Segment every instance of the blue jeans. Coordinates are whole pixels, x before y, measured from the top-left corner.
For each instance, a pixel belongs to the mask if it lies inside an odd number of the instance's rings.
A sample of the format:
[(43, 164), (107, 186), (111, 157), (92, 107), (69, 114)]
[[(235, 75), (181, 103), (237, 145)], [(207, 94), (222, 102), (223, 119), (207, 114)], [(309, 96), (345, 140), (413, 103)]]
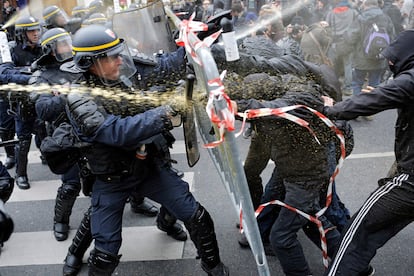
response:
[(367, 76), (368, 76), (368, 85), (374, 87), (375, 87), (381, 83), (381, 79), (384, 71), (384, 69), (370, 70), (362, 70), (356, 69), (354, 68), (352, 72), (352, 85), (353, 95), (356, 95), (360, 94), (364, 84)]
[[(274, 251), (277, 255), (284, 272), (287, 275), (297, 276), (310, 275), (311, 273), (300, 243), (297, 238), (297, 232), (303, 228), (308, 237), (316, 244), (320, 243), (320, 238), (315, 233), (315, 226), (310, 225), (306, 218), (286, 208), (281, 208), (279, 215), (272, 227), (270, 235), (270, 242)], [(308, 214), (313, 215), (321, 209), (319, 203), (321, 186), (325, 184), (323, 180), (314, 180), (302, 182), (289, 182), (285, 180), (284, 183), (286, 190), (286, 194), (284, 202), (289, 205), (303, 211)], [(326, 232), (326, 237), (328, 249), (328, 254), (333, 254), (339, 241), (340, 233), (335, 229)], [(333, 226), (323, 215), (319, 217), (323, 223), (324, 229), (328, 229)], [(304, 228), (305, 225), (309, 225), (309, 235), (308, 228)]]
[[(324, 214), (331, 223), (336, 226), (340, 233), (348, 222), (350, 217), (349, 211), (342, 202), (336, 192), (335, 182), (332, 183), (332, 200), (330, 205)], [(257, 218), (259, 229), (263, 242), (265, 243), (269, 242), (269, 237), (271, 228), (279, 214), (280, 210), (282, 207), (278, 205), (269, 205), (264, 208)], [(265, 190), (261, 200), (261, 204), (269, 202), (273, 200), (279, 200), (283, 202), (285, 198), (285, 193), (286, 193), (282, 178), (278, 174), (275, 166), (271, 177), (265, 187)], [(330, 142), (327, 149), (329, 171), (329, 175), (332, 175), (336, 166), (336, 147), (334, 142)], [(321, 193), (321, 200), (320, 204), (325, 204), (326, 193)]]

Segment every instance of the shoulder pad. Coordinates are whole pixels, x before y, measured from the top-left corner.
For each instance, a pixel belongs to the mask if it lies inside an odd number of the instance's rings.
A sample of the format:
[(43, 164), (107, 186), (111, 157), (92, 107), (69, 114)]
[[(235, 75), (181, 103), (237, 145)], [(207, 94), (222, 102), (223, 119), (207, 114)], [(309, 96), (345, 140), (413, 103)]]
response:
[(77, 126), (81, 133), (87, 136), (91, 135), (102, 125), (105, 120), (106, 114), (99, 109), (96, 103), (92, 100), (86, 97), (76, 94), (70, 94), (67, 96), (68, 110), (70, 115), (74, 120)]
[(67, 62), (62, 64), (59, 69), (62, 71), (76, 74), (78, 73), (82, 73), (86, 72), (75, 65), (74, 61), (69, 61)]

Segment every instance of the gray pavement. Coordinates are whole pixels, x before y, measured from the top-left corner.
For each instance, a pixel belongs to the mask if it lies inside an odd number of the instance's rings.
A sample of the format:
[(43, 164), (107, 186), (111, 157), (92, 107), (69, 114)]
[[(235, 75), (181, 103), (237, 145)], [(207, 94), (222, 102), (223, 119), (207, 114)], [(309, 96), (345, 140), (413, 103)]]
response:
[[(26, 191), (16, 190), (11, 200), (6, 206), (15, 221), (15, 231), (10, 241), (6, 243), (0, 258), (0, 276), (33, 275), (61, 275), (63, 260), (70, 240), (60, 243), (54, 240), (52, 232), (54, 197), (60, 182), (58, 177), (49, 172), (47, 166), (41, 165), (36, 148), (32, 147), (30, 158), (29, 177), (32, 182), (32, 189)], [(193, 245), (188, 241), (184, 243), (174, 241), (155, 227), (155, 219), (131, 213), (127, 205), (124, 214), (124, 243), (120, 253), (124, 255), (114, 275), (205, 275), (200, 268)], [(388, 111), (374, 116), (374, 121), (351, 121), (355, 134), (355, 147), (352, 155), (346, 159), (337, 179), (337, 187), (340, 197), (354, 213), (365, 199), (376, 187), (377, 178), (385, 176), (394, 159), (393, 154), (395, 111)], [(191, 185), (191, 189), (195, 196), (210, 212), (215, 222), (216, 230), (223, 261), (230, 267), (231, 275), (250, 276), (257, 275), (257, 270), (250, 250), (240, 248), (237, 242), (238, 232), (235, 226), (238, 216), (205, 149), (201, 149), (201, 157), (199, 163), (191, 169), (186, 165), (185, 154), (182, 148), (182, 129), (177, 127), (174, 131), (178, 143), (173, 152), (173, 158), (178, 161), (176, 168), (185, 172), (186, 179)], [(414, 230), (411, 224), (382, 248), (373, 261), (378, 275), (414, 275), (414, 269), (411, 264), (414, 251), (410, 245)], [(298, 233), (314, 275), (323, 275), (322, 253), (300, 233)], [(71, 219), (72, 236), (89, 204), (89, 199), (81, 196), (76, 202)], [(272, 275), (284, 275), (275, 256), (267, 258)], [(240, 146), (241, 156), (245, 156), (248, 148), (249, 140), (241, 138), (236, 139)], [(265, 182), (270, 176), (272, 163), (262, 175)], [(80, 275), (87, 275), (85, 263)], [(0, 160), (4, 160), (4, 153), (0, 148)]]

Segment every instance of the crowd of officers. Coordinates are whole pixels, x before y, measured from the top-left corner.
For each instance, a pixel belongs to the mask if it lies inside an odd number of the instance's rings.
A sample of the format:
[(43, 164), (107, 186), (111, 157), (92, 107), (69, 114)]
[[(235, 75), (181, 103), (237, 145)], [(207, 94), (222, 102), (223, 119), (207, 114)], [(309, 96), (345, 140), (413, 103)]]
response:
[[(168, 132), (172, 128), (170, 120), (171, 109), (161, 107), (131, 118), (119, 118), (113, 115), (105, 114), (110, 124), (127, 126), (126, 132), (114, 132), (112, 128), (107, 129), (113, 139), (105, 142), (105, 147), (88, 150), (88, 163), (85, 156), (77, 158), (74, 164), (65, 165), (63, 169), (41, 155), (42, 162), (49, 165), (54, 172), (61, 174), (62, 184), (57, 191), (53, 229), (57, 242), (68, 239), (69, 220), (74, 203), (82, 188), (85, 195), (92, 196), (92, 202), (103, 202), (98, 206), (94, 203), (86, 212), (68, 252), (63, 271), (63, 275), (76, 275), (81, 268), (83, 255), (94, 240), (95, 248), (90, 257), (89, 275), (111, 275), (119, 261), (118, 251), (121, 243), (121, 214), (127, 201), (131, 202), (131, 211), (149, 216), (157, 216), (157, 227), (173, 238), (182, 241), (187, 240), (187, 234), (177, 219), (184, 222), (197, 246), (204, 270), (212, 275), (226, 275), (227, 269), (220, 261), (213, 223), (207, 211), (194, 198), (189, 191), (188, 184), (182, 180), (182, 173), (172, 168), (168, 150), (175, 138)], [(71, 20), (57, 5), (44, 8), (42, 21), (29, 15), (19, 17), (15, 23), (14, 40), (11, 44), (12, 63), (2, 63), (2, 83), (65, 85), (87, 81), (88, 85), (111, 86), (119, 82), (106, 74), (104, 60), (117, 67), (123, 62), (130, 66), (127, 77), (132, 77), (139, 68), (142, 82), (147, 82), (153, 71), (159, 70), (159, 78), (180, 69), (185, 61), (183, 48), (171, 57), (160, 57), (161, 65), (142, 65), (139, 61), (125, 60), (129, 53), (124, 41), (108, 30), (110, 22), (105, 15), (106, 9), (102, 1), (93, 1), (87, 8), (75, 7)], [(28, 155), (34, 133), (37, 148), (41, 148), (41, 142), (51, 140), (50, 135), (63, 123), (69, 120), (65, 114), (66, 97), (55, 90), (52, 94), (34, 94), (29, 97), (3, 94), (1, 98), (1, 139), (6, 142), (17, 136), (18, 144), (5, 147), (7, 157), (2, 168), (2, 180), (3, 202), (7, 201), (13, 189), (13, 178), (20, 189), (30, 189), (29, 177), (27, 173)], [(134, 151), (126, 149), (139, 147), (148, 144), (146, 149), (148, 168), (144, 168), (135, 157)], [(82, 104), (76, 103), (76, 110), (89, 121), (93, 116), (88, 109), (88, 100), (80, 96)], [(12, 219), (4, 217), (2, 221), (9, 226), (1, 228), (10, 233), (1, 240), (7, 240), (12, 230)], [(152, 203), (145, 199), (144, 194), (162, 204), (160, 210)], [(122, 145), (116, 135), (128, 137), (127, 145)], [(72, 37), (78, 31), (77, 48), (72, 47)], [(12, 178), (7, 170), (16, 167), (16, 175)], [(97, 44), (102, 46), (96, 50), (84, 51)], [(102, 156), (103, 151), (106, 159), (98, 161), (96, 156)], [(73, 63), (73, 50), (79, 58)], [(79, 122), (82, 129), (89, 122)], [(113, 192), (114, 187), (124, 187), (119, 191)], [(108, 134), (100, 133), (104, 139), (108, 139)], [(58, 160), (66, 160), (65, 156), (59, 156)], [(136, 186), (144, 180), (148, 184)], [(124, 146), (125, 150), (119, 151), (119, 146)], [(101, 59), (95, 60), (98, 55)]]
[[(132, 211), (149, 216), (157, 216), (157, 227), (176, 240), (187, 241), (187, 234), (178, 220), (182, 221), (197, 249), (202, 269), (209, 275), (229, 275), (229, 270), (221, 260), (212, 218), (202, 204), (195, 199), (181, 173), (173, 168), (169, 151), (175, 139), (171, 132), (173, 119), (179, 107), (171, 105), (152, 108), (137, 114), (123, 110), (122, 115), (109, 112), (100, 101), (81, 94), (64, 95), (54, 90), (49, 93), (35, 93), (23, 99), (20, 94), (0, 95), (0, 136), (3, 142), (18, 137), (17, 145), (5, 146), (7, 156), (0, 172), (1, 199), (5, 202), (10, 197), (14, 180), (19, 189), (31, 189), (28, 173), (28, 154), (34, 133), (36, 145), (42, 152), (42, 162), (50, 167), (53, 172), (61, 175), (62, 184), (57, 190), (53, 229), (57, 242), (68, 239), (70, 214), (75, 201), (81, 190), (91, 198), (91, 206), (85, 213), (65, 259), (62, 275), (77, 275), (82, 265), (83, 256), (93, 240), (95, 244), (88, 260), (89, 275), (111, 275), (119, 263), (121, 241), (122, 215), (126, 202), (130, 202)], [(231, 95), (235, 109), (240, 111), (265, 107), (276, 108), (293, 105), (305, 105), (332, 116), (338, 128), (346, 134), (348, 155), (352, 149), (352, 130), (339, 109), (325, 107), (325, 95), (341, 102), (341, 86), (335, 73), (341, 74), (330, 61), (328, 50), (334, 41), (331, 36), (323, 50), (316, 54), (307, 52), (301, 41), (310, 26), (312, 30), (326, 30), (329, 23), (321, 23), (329, 13), (328, 2), (316, 1), (320, 5), (317, 13), (310, 12), (308, 6), (302, 5), (292, 13), (282, 16), (288, 7), (283, 5), (283, 1), (264, 3), (254, 11), (248, 11), (241, 2), (232, 3), (231, 13), (223, 11), (224, 5), (220, 1), (196, 6), (186, 3), (188, 11), (196, 11), (196, 18), (217, 27), (220, 17), (230, 17), (237, 32), (248, 31), (245, 39), (240, 40), (240, 60), (235, 63), (226, 63), (223, 48), (213, 44), (212, 51), (219, 67), (230, 70), (241, 78), (226, 87), (230, 95), (232, 91), (240, 91), (240, 83), (257, 83), (258, 90)], [(152, 62), (131, 55), (125, 41), (112, 31), (106, 8), (102, 1), (95, 0), (87, 7), (74, 7), (71, 19), (57, 6), (46, 6), (41, 20), (28, 15), (19, 17), (15, 23), (11, 52), (12, 62), (0, 65), (0, 83), (65, 85), (80, 84), (92, 87), (116, 88), (133, 93), (135, 88), (156, 89), (177, 85), (187, 72), (185, 51), (182, 47), (171, 53), (157, 55)], [(277, 198), (313, 216), (325, 205), (327, 184), (341, 154), (337, 138), (326, 127), (316, 124), (322, 135), (317, 143), (307, 130), (288, 122), (270, 121), (252, 121), (250, 130), (251, 144), (245, 165), (245, 169), (254, 207)], [(319, 234), (316, 226), (291, 210), (273, 206), (258, 217), (259, 228), (268, 254), (277, 255), (286, 275), (311, 275), (296, 234), (302, 228), (312, 241), (320, 246)], [(327, 231), (328, 256), (334, 259), (341, 233), (349, 219), (349, 213), (334, 191), (332, 207), (325, 214), (318, 217)], [(344, 266), (345, 275), (373, 275), (374, 268), (361, 261), (358, 268)], [(260, 174), (270, 158), (277, 164), (264, 192)], [(351, 3), (335, 0), (331, 5), (342, 10), (352, 7)], [(312, 114), (306, 111), (291, 113), (305, 120), (312, 120)], [(372, 115), (375, 111), (370, 112), (356, 111), (353, 116)], [(162, 205), (159, 210), (145, 198), (149, 198)], [(16, 167), (15, 177), (11, 177), (6, 170)], [(65, 145), (68, 136), (76, 144)], [(369, 6), (375, 0), (365, 0), (365, 7)]]

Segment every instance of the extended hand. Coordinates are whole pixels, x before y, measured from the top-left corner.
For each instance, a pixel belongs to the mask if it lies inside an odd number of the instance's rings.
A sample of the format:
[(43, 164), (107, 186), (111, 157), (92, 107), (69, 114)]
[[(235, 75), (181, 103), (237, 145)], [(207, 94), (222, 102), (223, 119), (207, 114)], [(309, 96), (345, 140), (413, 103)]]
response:
[(361, 90), (361, 92), (366, 93), (368, 93), (372, 91), (373, 89), (374, 91), (374, 87), (368, 86), (367, 87)]
[(333, 106), (334, 102), (335, 101), (331, 98), (327, 96), (321, 96), (324, 101), (324, 106)]

